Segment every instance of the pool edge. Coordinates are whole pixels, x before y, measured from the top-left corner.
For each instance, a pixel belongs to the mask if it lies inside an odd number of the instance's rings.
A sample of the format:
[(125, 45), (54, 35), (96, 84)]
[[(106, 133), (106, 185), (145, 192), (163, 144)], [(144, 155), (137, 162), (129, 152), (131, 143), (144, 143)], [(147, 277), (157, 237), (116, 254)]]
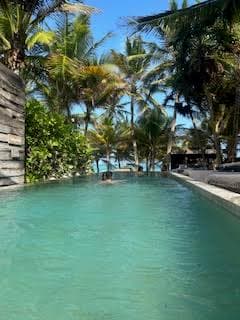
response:
[(181, 174), (171, 172), (170, 175), (171, 176), (176, 179), (187, 184), (188, 185), (199, 192), (210, 200), (213, 201), (231, 213), (239, 218), (240, 218), (240, 194), (239, 194), (217, 187), (195, 180), (187, 176), (185, 176)]

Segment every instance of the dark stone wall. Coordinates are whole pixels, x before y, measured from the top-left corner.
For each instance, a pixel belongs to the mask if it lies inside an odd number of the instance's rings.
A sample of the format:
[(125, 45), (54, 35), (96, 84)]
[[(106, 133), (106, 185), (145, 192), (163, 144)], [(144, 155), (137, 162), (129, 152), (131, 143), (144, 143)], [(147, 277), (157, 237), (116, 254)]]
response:
[(24, 167), (25, 153), (25, 118), (24, 114), (25, 96), (24, 84), (20, 78), (0, 63), (0, 186), (5, 186), (24, 183), (24, 179), (25, 171)]

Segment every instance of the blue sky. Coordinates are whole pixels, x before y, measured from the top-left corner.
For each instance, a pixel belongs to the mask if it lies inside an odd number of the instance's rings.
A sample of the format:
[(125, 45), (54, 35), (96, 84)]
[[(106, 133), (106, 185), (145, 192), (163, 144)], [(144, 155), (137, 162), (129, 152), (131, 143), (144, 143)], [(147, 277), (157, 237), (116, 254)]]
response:
[[(85, 3), (89, 5), (93, 6), (101, 10), (101, 13), (93, 15), (92, 20), (92, 24), (95, 37), (99, 39), (105, 35), (109, 31), (113, 32), (116, 35), (110, 39), (106, 45), (106, 49), (113, 48), (119, 50), (123, 48), (124, 39), (127, 34), (127, 29), (122, 27), (123, 19), (127, 17), (138, 16), (142, 16), (159, 13), (159, 12), (167, 10), (169, 7), (169, 1), (167, 0), (103, 0), (86, 0)], [(190, 0), (189, 5), (195, 1)], [(183, 1), (179, 1), (180, 4)]]
[(105, 34), (110, 31), (114, 33), (114, 37), (108, 42), (107, 48), (113, 48), (119, 50), (123, 48), (124, 37), (125, 37), (127, 33), (127, 29), (122, 26), (124, 18), (134, 16), (146, 15), (159, 12), (166, 9), (168, 6), (167, 1), (155, 0), (123, 0), (119, 1), (115, 0), (87, 0), (87, 4), (91, 5), (100, 9), (102, 13), (97, 14), (92, 17), (92, 22), (94, 33), (97, 38), (101, 38)]

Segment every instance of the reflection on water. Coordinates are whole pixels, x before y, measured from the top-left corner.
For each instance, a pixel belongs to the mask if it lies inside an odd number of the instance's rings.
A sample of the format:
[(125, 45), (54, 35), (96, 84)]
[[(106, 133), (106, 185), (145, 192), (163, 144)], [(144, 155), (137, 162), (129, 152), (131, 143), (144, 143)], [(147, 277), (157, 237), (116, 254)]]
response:
[(135, 320), (181, 319), (185, 320), (200, 319), (223, 320), (227, 319), (238, 320), (240, 313), (240, 258), (238, 254), (240, 239), (240, 221), (177, 182), (166, 178), (154, 177), (132, 177), (125, 182), (108, 186), (99, 184), (96, 177), (82, 178), (72, 181), (27, 188), (23, 190), (2, 192), (0, 214), (0, 319), (17, 320), (50, 320), (105, 319), (118, 320), (128, 319)]

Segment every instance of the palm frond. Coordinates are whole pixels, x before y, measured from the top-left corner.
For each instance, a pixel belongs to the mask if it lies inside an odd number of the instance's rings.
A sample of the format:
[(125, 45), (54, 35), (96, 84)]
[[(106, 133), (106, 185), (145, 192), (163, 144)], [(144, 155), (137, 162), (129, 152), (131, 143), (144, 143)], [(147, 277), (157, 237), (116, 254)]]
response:
[(55, 33), (50, 31), (47, 31), (41, 30), (29, 36), (26, 41), (27, 47), (29, 50), (33, 48), (36, 44), (42, 44), (47, 45), (49, 46), (53, 41), (55, 37)]
[(98, 13), (102, 12), (98, 9), (97, 8), (82, 4), (78, 3), (71, 4), (69, 3), (63, 3), (60, 8), (61, 11), (69, 13), (73, 13), (77, 14), (82, 13), (80, 14), (90, 15), (94, 13)]

